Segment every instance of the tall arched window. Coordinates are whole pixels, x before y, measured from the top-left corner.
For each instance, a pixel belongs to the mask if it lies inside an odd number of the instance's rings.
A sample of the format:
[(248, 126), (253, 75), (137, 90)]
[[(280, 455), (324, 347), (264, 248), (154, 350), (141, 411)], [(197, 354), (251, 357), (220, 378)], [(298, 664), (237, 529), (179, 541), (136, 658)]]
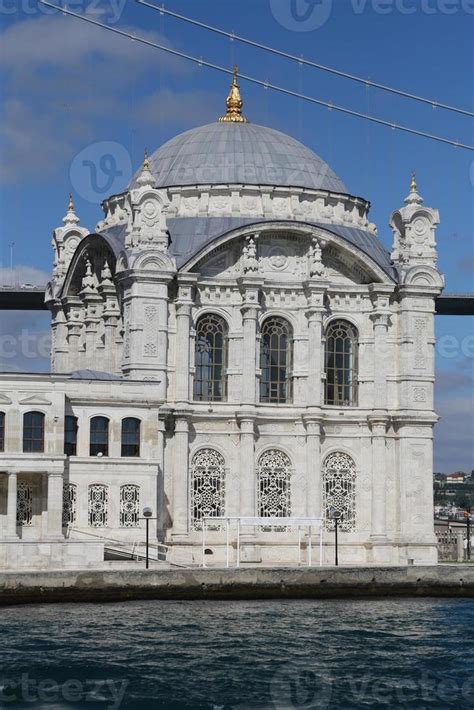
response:
[(199, 318), (196, 325), (195, 358), (194, 399), (198, 401), (225, 401), (227, 394), (227, 364), (228, 328), (225, 319), (215, 314), (206, 314)]
[(291, 401), (291, 379), (292, 355), (292, 327), (285, 319), (278, 317), (270, 317), (265, 320), (261, 329), (260, 358), (261, 377), (260, 386), (260, 401), (271, 403), (285, 403)]
[(325, 403), (330, 405), (343, 406), (356, 406), (358, 401), (358, 334), (356, 328), (348, 322), (343, 320), (337, 320), (330, 323), (326, 331), (326, 347), (325, 358), (326, 380)]
[(106, 527), (108, 519), (108, 489), (106, 485), (98, 484), (89, 485), (88, 494), (88, 518), (89, 526), (94, 527)]
[(109, 421), (106, 417), (96, 416), (91, 419), (90, 426), (90, 456), (95, 456), (99, 455), (104, 456), (108, 456), (108, 451), (109, 445), (108, 441), (109, 437)]
[(0, 412), (0, 452), (3, 452), (5, 449), (5, 414), (4, 412)]
[(257, 504), (259, 517), (289, 517), (291, 513), (291, 492), (290, 488), (291, 464), (289, 457), (279, 449), (271, 449), (263, 453), (258, 460), (257, 485)]
[(120, 487), (120, 527), (135, 527), (139, 526), (140, 487), (137, 485), (127, 484)]
[(24, 413), (23, 422), (23, 452), (44, 452), (44, 421), (45, 417), (43, 413), (35, 411)]
[(132, 417), (122, 419), (121, 442), (121, 457), (140, 457), (140, 420)]
[(194, 530), (202, 529), (202, 517), (219, 517), (224, 515), (225, 507), (225, 464), (224, 459), (218, 451), (210, 448), (198, 450), (193, 457), (191, 467), (191, 525)]
[(355, 529), (356, 514), (355, 497), (356, 470), (354, 462), (350, 456), (341, 452), (336, 452), (329, 455), (324, 462), (323, 471), (323, 507), (326, 523), (326, 529), (330, 530), (334, 529), (334, 522), (330, 514), (331, 509), (338, 511), (341, 515), (338, 528), (342, 531), (350, 532)]

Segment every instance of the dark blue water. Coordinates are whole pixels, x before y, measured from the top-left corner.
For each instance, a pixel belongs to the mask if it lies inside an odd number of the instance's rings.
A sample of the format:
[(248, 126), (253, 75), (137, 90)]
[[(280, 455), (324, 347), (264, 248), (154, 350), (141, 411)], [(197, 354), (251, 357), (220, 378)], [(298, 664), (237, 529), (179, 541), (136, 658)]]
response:
[(168, 710), (252, 709), (375, 708), (474, 708), (474, 602), (462, 600), (370, 600), (364, 601), (181, 602), (150, 601), (118, 604), (41, 605), (0, 609), (1, 656), (0, 677), (0, 707), (60, 709), (69, 708), (162, 708)]

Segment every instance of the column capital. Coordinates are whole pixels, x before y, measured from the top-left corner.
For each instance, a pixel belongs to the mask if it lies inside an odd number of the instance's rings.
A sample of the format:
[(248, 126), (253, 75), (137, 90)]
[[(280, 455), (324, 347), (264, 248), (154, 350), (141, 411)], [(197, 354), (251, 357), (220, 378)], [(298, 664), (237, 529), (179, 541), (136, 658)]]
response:
[(372, 436), (385, 436), (387, 428), (390, 422), (390, 417), (387, 412), (380, 411), (367, 416), (368, 423), (372, 431)]

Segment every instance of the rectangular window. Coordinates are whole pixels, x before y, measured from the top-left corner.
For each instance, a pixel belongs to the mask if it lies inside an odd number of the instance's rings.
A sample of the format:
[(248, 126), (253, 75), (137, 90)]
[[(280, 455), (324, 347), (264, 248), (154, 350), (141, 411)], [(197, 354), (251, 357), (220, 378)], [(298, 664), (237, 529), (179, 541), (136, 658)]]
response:
[(44, 452), (44, 415), (40, 412), (29, 412), (24, 415), (23, 422), (23, 452)]
[(0, 452), (3, 452), (5, 449), (5, 414), (2, 412), (0, 412)]
[(77, 456), (77, 434), (78, 428), (77, 421), (77, 417), (68, 414), (65, 418), (64, 445), (64, 454), (71, 456)]

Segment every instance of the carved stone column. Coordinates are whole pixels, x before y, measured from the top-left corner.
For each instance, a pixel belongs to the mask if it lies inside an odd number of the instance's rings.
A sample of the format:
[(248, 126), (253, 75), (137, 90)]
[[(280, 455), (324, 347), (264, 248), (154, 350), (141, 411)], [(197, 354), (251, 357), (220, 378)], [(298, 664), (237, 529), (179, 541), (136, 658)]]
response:
[(255, 460), (255, 411), (242, 411), (237, 414), (237, 418), (240, 426), (240, 508), (239, 516), (256, 516), (256, 483)]
[(386, 525), (387, 515), (387, 505), (386, 494), (387, 478), (385, 450), (385, 440), (388, 421), (388, 417), (381, 415), (375, 415), (368, 418), (372, 433), (372, 506), (371, 517), (372, 521), (371, 532), (371, 538), (375, 541), (382, 541), (386, 539), (387, 535), (387, 529)]
[(183, 274), (178, 276), (178, 295), (176, 301), (176, 344), (175, 399), (177, 403), (184, 404), (188, 403), (191, 399), (190, 388), (190, 344), (191, 310), (194, 302), (193, 297), (194, 287), (198, 277), (198, 274)]
[(172, 519), (172, 537), (175, 542), (183, 539), (188, 535), (189, 529), (189, 421), (191, 414), (191, 410), (182, 408), (175, 410), (175, 429), (173, 445), (173, 464)]
[(256, 403), (257, 385), (256, 381), (257, 357), (257, 324), (259, 309), (259, 289), (263, 283), (258, 277), (246, 276), (238, 280), (242, 295), (242, 307), (241, 305), (243, 335), (242, 350), (242, 398), (241, 400), (243, 405), (252, 405)]
[(167, 389), (168, 325), (168, 287), (174, 273), (164, 268), (160, 270), (158, 265), (156, 269), (140, 268), (120, 273), (117, 278), (121, 281), (123, 292), (124, 334), (123, 361), (122, 365), (124, 374), (131, 379), (159, 381), (159, 397), (165, 400)]
[(13, 540), (18, 539), (16, 518), (17, 512), (17, 472), (8, 472), (7, 477), (8, 486), (7, 497), (7, 515), (6, 538)]
[(81, 352), (81, 342), (83, 326), (83, 318), (84, 314), (81, 299), (76, 296), (68, 296), (65, 305), (66, 310), (69, 354), (68, 371), (70, 371), (81, 368), (83, 352)]
[(389, 303), (390, 295), (393, 291), (393, 286), (377, 285), (371, 287), (371, 294), (374, 310), (371, 316), (374, 326), (374, 341), (373, 364), (374, 390), (372, 406), (377, 410), (386, 410), (388, 405), (387, 398), (388, 351), (387, 333), (390, 322), (390, 315), (391, 313)]
[(63, 484), (63, 473), (51, 472), (47, 474), (47, 525), (48, 537), (53, 538), (63, 538), (62, 527)]
[(308, 302), (308, 306), (306, 310), (306, 315), (308, 322), (308, 367), (307, 390), (307, 405), (311, 407), (320, 407), (323, 401), (322, 390), (322, 375), (324, 371), (324, 354), (322, 345), (323, 339), (323, 335), (322, 320), (325, 309), (324, 304), (324, 298), (326, 286), (326, 282), (317, 282), (309, 281), (305, 283), (305, 288)]
[(306, 515), (310, 517), (322, 517), (322, 481), (321, 458), (321, 419), (313, 415), (305, 415), (304, 419), (306, 427), (306, 462), (307, 480), (307, 500)]

